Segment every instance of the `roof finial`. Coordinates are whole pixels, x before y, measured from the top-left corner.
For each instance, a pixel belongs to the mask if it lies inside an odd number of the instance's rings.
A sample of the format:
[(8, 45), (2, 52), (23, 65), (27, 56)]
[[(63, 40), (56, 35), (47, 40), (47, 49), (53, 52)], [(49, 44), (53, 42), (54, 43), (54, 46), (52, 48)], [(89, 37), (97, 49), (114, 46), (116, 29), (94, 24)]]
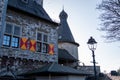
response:
[(59, 17), (61, 18), (59, 19), (63, 19), (66, 20), (68, 16), (66, 12), (64, 10), (64, 4), (63, 7), (61, 8), (63, 8), (61, 12), (60, 13)]
[(62, 9), (64, 12), (64, 6), (63, 4), (63, 9)]

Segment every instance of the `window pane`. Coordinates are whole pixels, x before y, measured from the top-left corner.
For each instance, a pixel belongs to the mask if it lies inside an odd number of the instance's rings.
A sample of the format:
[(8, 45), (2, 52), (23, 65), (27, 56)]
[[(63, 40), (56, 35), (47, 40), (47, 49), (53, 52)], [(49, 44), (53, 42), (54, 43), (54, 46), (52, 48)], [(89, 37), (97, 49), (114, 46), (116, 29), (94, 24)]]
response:
[(12, 38), (8, 35), (4, 35), (3, 40), (3, 45), (6, 46), (10, 46), (10, 40)]
[(42, 34), (41, 33), (37, 33), (37, 40), (42, 41)]
[(12, 34), (12, 25), (8, 24), (6, 24), (6, 27), (5, 32), (11, 34)]
[(47, 53), (48, 51), (48, 45), (47, 44), (43, 44), (43, 53)]
[(12, 42), (11, 46), (15, 48), (18, 48), (19, 46), (19, 38), (18, 37), (14, 37), (12, 38)]
[(20, 27), (16, 26), (14, 28), (14, 35), (16, 35), (20, 36)]
[(41, 52), (41, 43), (39, 42), (37, 42), (37, 52)]
[(43, 36), (43, 41), (46, 42), (47, 42), (48, 36), (46, 35)]

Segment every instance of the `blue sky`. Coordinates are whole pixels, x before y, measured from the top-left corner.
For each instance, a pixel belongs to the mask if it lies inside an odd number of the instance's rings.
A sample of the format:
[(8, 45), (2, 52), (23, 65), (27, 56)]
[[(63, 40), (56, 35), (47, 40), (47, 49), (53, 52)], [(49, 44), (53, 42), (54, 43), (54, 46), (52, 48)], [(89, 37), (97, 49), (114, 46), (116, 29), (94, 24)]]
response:
[(85, 63), (85, 65), (94, 65), (89, 61), (92, 61), (92, 54), (90, 50), (88, 49), (87, 42), (91, 35), (98, 43), (98, 44), (97, 48), (95, 52), (96, 62), (98, 62), (98, 64), (97, 65), (101, 67), (101, 71), (103, 72), (105, 71), (110, 72), (112, 70), (118, 70), (116, 69), (120, 68), (120, 42), (108, 43), (106, 43), (104, 38), (100, 37), (106, 33), (102, 32), (101, 32), (96, 29), (101, 26), (100, 23), (101, 23), (98, 17), (99, 17), (100, 13), (96, 8), (96, 4), (97, 5), (102, 1), (100, 0), (44, 0), (44, 4), (43, 6), (53, 20), (59, 22), (59, 14), (62, 10), (64, 8), (68, 15), (68, 20), (67, 20), (74, 37), (76, 42), (78, 42), (80, 45), (79, 49), (78, 47), (79, 53), (79, 59), (80, 61)]

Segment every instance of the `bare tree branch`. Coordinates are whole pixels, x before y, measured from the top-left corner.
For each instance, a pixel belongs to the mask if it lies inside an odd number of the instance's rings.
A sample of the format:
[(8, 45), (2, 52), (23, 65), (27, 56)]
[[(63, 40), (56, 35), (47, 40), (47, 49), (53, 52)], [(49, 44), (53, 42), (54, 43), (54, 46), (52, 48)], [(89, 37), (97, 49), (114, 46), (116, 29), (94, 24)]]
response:
[(102, 11), (100, 12), (102, 12), (100, 16), (100, 20), (102, 21), (102, 27), (99, 28), (99, 30), (107, 32), (106, 33), (106, 35), (104, 35), (105, 38), (112, 41), (112, 40), (115, 41), (120, 41), (120, 0), (103, 0), (102, 3), (97, 6), (97, 9), (100, 10)]

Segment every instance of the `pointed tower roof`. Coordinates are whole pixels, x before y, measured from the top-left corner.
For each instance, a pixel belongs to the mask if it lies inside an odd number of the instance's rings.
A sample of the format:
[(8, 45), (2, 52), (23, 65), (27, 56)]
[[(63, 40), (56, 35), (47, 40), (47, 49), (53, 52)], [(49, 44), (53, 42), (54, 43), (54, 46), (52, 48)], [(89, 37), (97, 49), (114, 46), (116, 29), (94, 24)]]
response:
[(63, 9), (60, 14), (59, 16), (60, 20), (60, 26), (58, 30), (58, 41), (61, 42), (68, 42), (73, 43), (79, 45), (79, 44), (75, 42), (74, 38), (71, 31), (67, 21), (68, 16), (66, 12), (63, 10), (65, 9)]

